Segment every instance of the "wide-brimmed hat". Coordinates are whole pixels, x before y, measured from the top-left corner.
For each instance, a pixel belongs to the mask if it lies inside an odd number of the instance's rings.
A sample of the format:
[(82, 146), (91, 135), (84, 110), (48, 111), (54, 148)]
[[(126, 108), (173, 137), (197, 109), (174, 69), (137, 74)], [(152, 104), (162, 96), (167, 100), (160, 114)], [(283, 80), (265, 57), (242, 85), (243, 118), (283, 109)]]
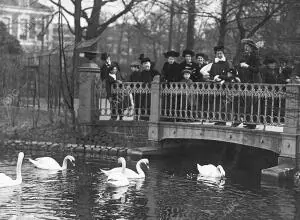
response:
[(140, 67), (140, 63), (136, 61), (133, 61), (130, 65), (130, 67)]
[(105, 52), (101, 54), (101, 59), (102, 61), (106, 61), (107, 58), (111, 56), (106, 52)]
[(224, 53), (224, 49), (225, 49), (223, 45), (219, 45), (214, 47), (214, 52), (216, 53), (218, 51), (223, 51)]
[(179, 53), (173, 50), (166, 52), (163, 54), (165, 57), (165, 58), (174, 57), (178, 57), (179, 55)]
[(255, 43), (252, 39), (246, 38), (247, 39), (242, 39), (241, 42), (242, 44), (246, 44), (250, 46), (256, 50), (258, 49), (257, 45)]
[(186, 73), (191, 75), (192, 73), (192, 71), (188, 69), (184, 69), (180, 72), (183, 74), (185, 74)]
[(150, 62), (151, 64), (151, 62), (150, 58), (146, 57), (145, 57), (141, 59), (141, 64), (145, 63), (146, 62)]
[(184, 56), (189, 55), (192, 57), (196, 54), (191, 50), (187, 49), (185, 49), (182, 54), (182, 57), (186, 57)]
[(120, 67), (118, 63), (116, 62), (112, 62), (109, 68), (109, 71), (113, 70), (114, 67), (116, 67), (118, 71), (120, 71)]
[(199, 56), (205, 58), (203, 59), (207, 59), (207, 55), (203, 53), (197, 53), (195, 56), (196, 58), (199, 57)]

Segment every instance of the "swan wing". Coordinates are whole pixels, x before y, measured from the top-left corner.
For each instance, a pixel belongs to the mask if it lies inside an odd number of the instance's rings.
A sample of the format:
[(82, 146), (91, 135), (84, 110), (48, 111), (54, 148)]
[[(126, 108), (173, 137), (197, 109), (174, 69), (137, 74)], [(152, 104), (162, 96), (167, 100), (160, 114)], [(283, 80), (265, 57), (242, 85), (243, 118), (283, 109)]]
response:
[(3, 183), (6, 183), (10, 181), (12, 181), (12, 179), (10, 177), (3, 173), (0, 173), (0, 186), (2, 182)]
[(42, 157), (38, 158), (34, 159), (36, 160), (31, 160), (30, 158), (30, 162), (31, 162), (37, 167), (41, 169), (58, 170), (62, 169), (61, 168), (61, 167), (58, 163), (57, 161), (50, 157)]
[(110, 176), (108, 175), (115, 173), (120, 173), (122, 169), (121, 167), (117, 167), (109, 170), (106, 170), (100, 169), (101, 173), (102, 171), (106, 176)]
[(125, 186), (129, 185), (129, 181), (127, 177), (122, 173), (118, 173), (116, 172), (111, 174), (110, 174), (107, 179), (107, 182), (108, 186), (113, 187), (118, 187)]
[[(138, 178), (142, 178), (139, 175), (139, 174), (132, 170), (128, 168), (125, 168), (125, 172), (123, 173), (127, 178), (131, 179)], [(118, 168), (114, 168), (110, 170), (105, 170), (99, 169), (107, 176), (112, 175), (110, 174), (121, 173), (122, 171), (122, 167), (116, 167)]]

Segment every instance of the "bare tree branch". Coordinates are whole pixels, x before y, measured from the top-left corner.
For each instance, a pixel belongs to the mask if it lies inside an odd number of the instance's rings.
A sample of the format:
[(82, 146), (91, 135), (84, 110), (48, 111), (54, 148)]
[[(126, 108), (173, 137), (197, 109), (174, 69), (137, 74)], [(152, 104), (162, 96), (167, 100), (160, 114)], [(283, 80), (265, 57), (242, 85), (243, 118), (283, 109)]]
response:
[(65, 8), (65, 7), (58, 3), (52, 0), (49, 0), (49, 1), (58, 7), (62, 9), (67, 13), (72, 16), (74, 16), (74, 13), (71, 12)]

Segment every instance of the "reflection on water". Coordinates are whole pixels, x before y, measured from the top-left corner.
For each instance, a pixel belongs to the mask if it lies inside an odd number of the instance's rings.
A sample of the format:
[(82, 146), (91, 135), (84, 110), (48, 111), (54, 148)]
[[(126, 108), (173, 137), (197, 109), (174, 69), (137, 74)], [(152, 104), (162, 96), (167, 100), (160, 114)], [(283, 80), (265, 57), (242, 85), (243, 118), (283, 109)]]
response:
[[(35, 168), (25, 159), (22, 166), (23, 183), (19, 186), (8, 188), (0, 188), (0, 219), (168, 219), (172, 218), (183, 219), (300, 219), (300, 186), (286, 185), (279, 186), (268, 183), (259, 184), (258, 174), (244, 171), (232, 170), (225, 165), (226, 179), (204, 179), (197, 176), (196, 163), (206, 163), (195, 158), (177, 157), (156, 159), (150, 159), (150, 169), (146, 171), (146, 180), (130, 180), (129, 186), (117, 188), (109, 188), (106, 184), (107, 177), (98, 172), (100, 167), (111, 168), (118, 166), (115, 158), (108, 160), (89, 160), (76, 157), (76, 166), (64, 171), (48, 171)], [(0, 171), (14, 178), (17, 152), (0, 154)], [(128, 167), (134, 169), (135, 161), (128, 161)], [(25, 158), (40, 156), (25, 152)], [(64, 155), (55, 155), (54, 159), (61, 160)]]

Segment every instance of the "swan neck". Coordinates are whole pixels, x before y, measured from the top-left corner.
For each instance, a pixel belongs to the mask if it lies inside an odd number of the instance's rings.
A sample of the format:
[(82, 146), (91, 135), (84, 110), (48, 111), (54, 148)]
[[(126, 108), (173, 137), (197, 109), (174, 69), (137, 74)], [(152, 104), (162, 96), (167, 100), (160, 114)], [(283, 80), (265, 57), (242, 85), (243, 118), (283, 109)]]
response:
[(144, 171), (141, 169), (140, 164), (141, 166), (141, 161), (138, 161), (136, 165), (136, 169), (140, 177), (145, 177)]
[(126, 165), (126, 161), (124, 160), (121, 161), (122, 167), (122, 171), (120, 172), (125, 173)]
[(63, 161), (62, 168), (63, 169), (67, 169), (67, 162), (68, 158), (66, 156)]
[(23, 158), (19, 157), (17, 162), (16, 173), (16, 181), (18, 182), (22, 182), (22, 179), (21, 170)]

